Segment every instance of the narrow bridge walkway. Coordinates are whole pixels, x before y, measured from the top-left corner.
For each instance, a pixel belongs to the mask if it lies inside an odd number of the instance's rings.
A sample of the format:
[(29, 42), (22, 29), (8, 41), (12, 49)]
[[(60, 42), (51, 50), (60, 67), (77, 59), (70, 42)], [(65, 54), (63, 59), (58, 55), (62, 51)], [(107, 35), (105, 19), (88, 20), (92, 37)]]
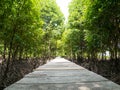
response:
[(118, 85), (112, 82), (107, 79), (103, 78), (103, 77), (92, 72), (87, 70), (86, 69), (71, 62), (62, 58), (57, 58), (53, 60), (44, 65), (39, 67), (33, 72), (27, 75), (22, 79), (14, 84), (6, 88), (5, 90), (120, 90), (120, 85)]

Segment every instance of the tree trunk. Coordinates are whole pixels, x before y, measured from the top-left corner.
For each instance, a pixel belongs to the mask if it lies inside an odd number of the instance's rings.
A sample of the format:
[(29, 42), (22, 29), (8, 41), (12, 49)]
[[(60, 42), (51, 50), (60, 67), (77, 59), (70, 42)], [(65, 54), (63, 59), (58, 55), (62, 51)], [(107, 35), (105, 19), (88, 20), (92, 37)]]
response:
[(6, 42), (4, 40), (4, 50), (3, 54), (3, 58), (6, 62)]

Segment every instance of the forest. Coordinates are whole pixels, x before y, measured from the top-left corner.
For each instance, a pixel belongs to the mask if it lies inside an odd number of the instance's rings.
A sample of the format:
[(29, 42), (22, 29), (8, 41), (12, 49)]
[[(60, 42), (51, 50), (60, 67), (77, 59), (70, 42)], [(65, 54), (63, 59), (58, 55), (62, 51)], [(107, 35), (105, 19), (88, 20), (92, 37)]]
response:
[(4, 88), (15, 82), (21, 78), (26, 74), (30, 72), (38, 66), (46, 63), (46, 61), (56, 57), (56, 56), (60, 56), (68, 59), (74, 62), (87, 68), (88, 69), (100, 74), (107, 78), (112, 80), (120, 85), (120, 26), (120, 0), (73, 0), (69, 5), (69, 14), (68, 21), (69, 22), (65, 23), (65, 18), (59, 7), (56, 2), (56, 0), (0, 0), (0, 88)]

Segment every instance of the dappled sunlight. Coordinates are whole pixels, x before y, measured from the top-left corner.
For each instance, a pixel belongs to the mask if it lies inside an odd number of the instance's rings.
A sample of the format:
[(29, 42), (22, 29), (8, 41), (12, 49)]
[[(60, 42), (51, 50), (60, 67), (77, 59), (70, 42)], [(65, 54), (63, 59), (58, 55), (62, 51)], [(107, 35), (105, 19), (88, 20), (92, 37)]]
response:
[(83, 86), (82, 86), (77, 89), (79, 90), (90, 90), (90, 88)]
[(100, 87), (102, 86), (98, 84), (94, 84), (94, 87)]

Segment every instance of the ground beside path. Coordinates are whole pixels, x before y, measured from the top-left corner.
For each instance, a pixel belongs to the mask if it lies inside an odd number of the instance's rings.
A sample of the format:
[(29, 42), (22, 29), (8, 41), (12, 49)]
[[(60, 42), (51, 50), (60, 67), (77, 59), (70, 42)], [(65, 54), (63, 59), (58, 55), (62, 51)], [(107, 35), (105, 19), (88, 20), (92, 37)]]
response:
[(22, 79), (14, 84), (6, 88), (5, 90), (120, 90), (120, 85), (118, 85), (112, 82), (107, 79), (106, 79), (101, 76), (94, 73), (90, 71), (67, 60), (59, 57), (53, 60), (52, 60), (46, 64), (37, 68), (35, 71), (27, 75)]

